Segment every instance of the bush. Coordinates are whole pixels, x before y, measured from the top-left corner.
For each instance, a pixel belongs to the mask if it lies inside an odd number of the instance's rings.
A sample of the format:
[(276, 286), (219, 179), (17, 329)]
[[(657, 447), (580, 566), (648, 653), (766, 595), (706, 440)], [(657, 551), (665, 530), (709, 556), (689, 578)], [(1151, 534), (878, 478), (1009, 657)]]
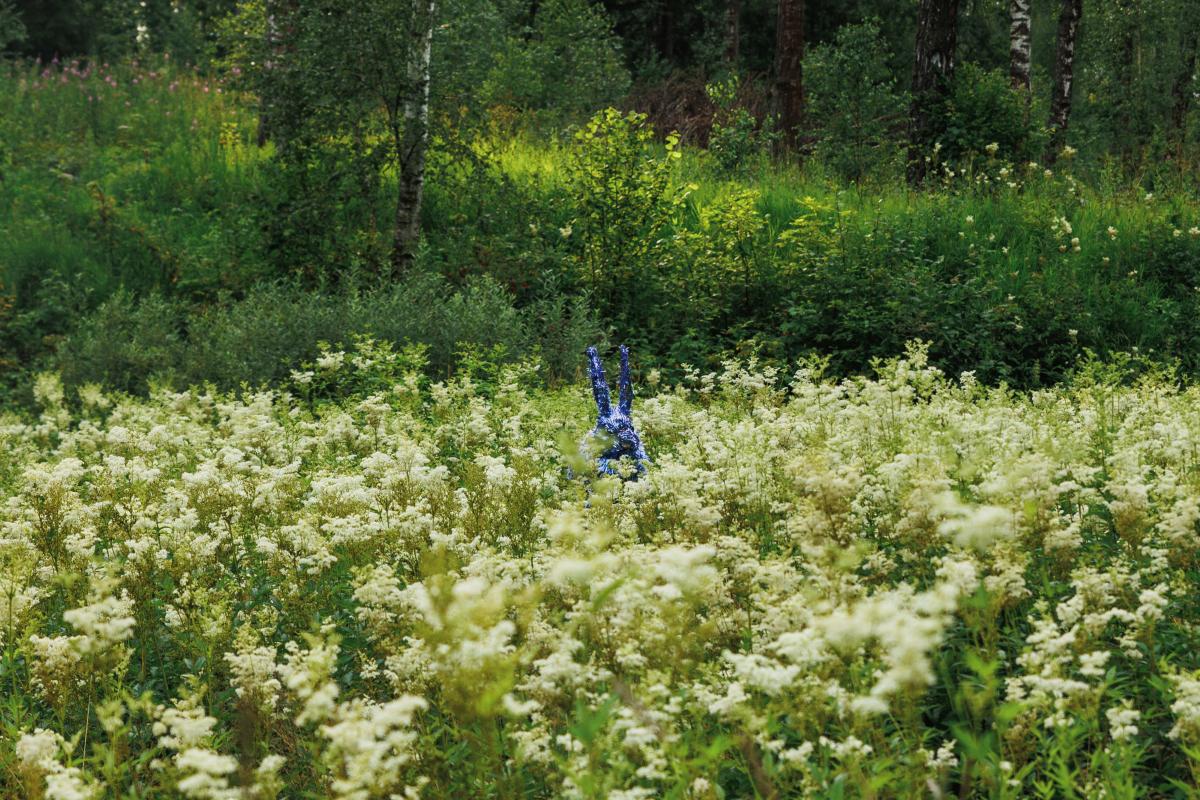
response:
[(457, 291), (437, 275), (418, 275), (404, 283), (378, 291), (321, 294), (304, 290), (293, 283), (270, 283), (253, 288), (241, 299), (189, 310), (154, 293), (139, 300), (123, 289), (83, 320), (60, 349), (57, 364), (69, 389), (93, 382), (127, 392), (144, 393), (149, 378), (159, 377), (180, 387), (210, 383), (226, 391), (241, 386), (279, 385), (297, 365), (316, 358), (323, 342), (336, 349), (349, 348), (359, 333), (398, 348), (409, 342), (423, 346), (429, 372), (443, 376), (456, 369), (462, 349), (490, 353), (510, 362), (538, 352), (551, 379), (574, 374), (586, 345), (603, 339), (594, 316), (582, 299), (555, 298), (538, 301), (523, 312), (516, 309), (509, 294), (489, 276), (473, 278)]
[(552, 380), (573, 378), (582, 369), (584, 352), (589, 345), (604, 345), (606, 338), (594, 312), (582, 297), (570, 297), (564, 293), (548, 293), (521, 311), (526, 330), (548, 375)]
[(244, 382), (254, 385), (275, 383), (287, 375), (289, 367), (316, 356), (318, 341), (343, 344), (355, 332), (347, 298), (340, 294), (307, 293), (290, 283), (265, 284), (252, 290), (240, 301), (215, 305), (194, 312), (188, 320), (188, 346), (183, 355), (179, 377), (182, 384), (211, 382), (222, 388), (232, 389)]
[(706, 94), (715, 107), (714, 117), (708, 140), (709, 151), (723, 172), (734, 173), (749, 165), (755, 156), (763, 154), (775, 136), (759, 126), (758, 121), (748, 109), (738, 104), (739, 82), (736, 77), (706, 85)]
[(179, 332), (183, 319), (183, 308), (157, 294), (148, 295), (139, 301), (127, 291), (119, 290), (86, 317), (64, 343), (58, 356), (58, 363), (66, 386), (76, 387), (89, 383), (101, 383), (110, 388), (127, 392), (145, 392), (148, 377), (177, 375), (182, 364), (183, 345)]
[(390, 343), (418, 342), (427, 346), (429, 367), (436, 375), (451, 372), (459, 347), (465, 343), (491, 349), (498, 345), (513, 358), (523, 352), (523, 324), (506, 292), (489, 277), (474, 279), (461, 290), (453, 293), (442, 278), (420, 274), (405, 283), (374, 292), (322, 294), (306, 292), (291, 285), (268, 285), (249, 293), (245, 300), (205, 311), (190, 323), (190, 340), (182, 376), (187, 383), (212, 382), (227, 389), (243, 383), (277, 383), (299, 363), (316, 357), (320, 341), (341, 348), (350, 347), (353, 335), (362, 333)]
[(569, 187), (576, 199), (576, 215), (570, 227), (575, 241), (581, 242), (578, 257), (580, 282), (589, 289), (602, 312), (622, 320), (633, 319), (639, 307), (656, 301), (656, 270), (651, 260), (659, 238), (667, 226), (680, 195), (672, 193), (672, 162), (679, 157), (678, 138), (668, 135), (665, 153), (654, 150), (653, 132), (644, 115), (632, 112), (624, 114), (612, 108), (600, 112), (577, 134), (566, 168)]
[(892, 131), (903, 127), (907, 102), (904, 94), (896, 85), (886, 50), (880, 47), (881, 39), (879, 21), (868, 21), (861, 24), (842, 26), (832, 43), (819, 44), (811, 49), (805, 59), (805, 77), (810, 118), (820, 131), (817, 152), (819, 159), (845, 179), (857, 181), (894, 159), (899, 150)]
[(430, 369), (436, 374), (447, 374), (455, 367), (457, 353), (464, 344), (490, 350), (498, 347), (507, 357), (514, 358), (525, 352), (524, 324), (513, 305), (512, 298), (495, 280), (487, 276), (473, 277), (459, 290), (453, 292), (443, 278), (430, 275), (419, 275), (396, 288), (359, 296), (352, 302), (353, 327), (343, 334), (365, 332), (379, 339), (398, 343), (408, 341), (427, 344)]
[(989, 145), (998, 145), (998, 157), (1013, 162), (1023, 162), (1040, 157), (1045, 141), (1040, 125), (1033, 120), (1042, 120), (1043, 115), (1034, 113), (1026, 104), (1025, 95), (1011, 87), (1007, 74), (1000, 70), (986, 70), (974, 64), (964, 63), (956, 70), (951, 93), (944, 110), (941, 124), (943, 132), (938, 141), (942, 144), (941, 159), (964, 166), (988, 152)]

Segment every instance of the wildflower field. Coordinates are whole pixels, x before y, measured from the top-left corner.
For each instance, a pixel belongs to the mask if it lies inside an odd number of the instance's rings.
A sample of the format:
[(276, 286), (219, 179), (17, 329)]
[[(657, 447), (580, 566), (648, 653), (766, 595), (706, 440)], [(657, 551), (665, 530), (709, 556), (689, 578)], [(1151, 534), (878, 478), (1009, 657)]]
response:
[(653, 464), (640, 481), (584, 481), (576, 444), (593, 422), (586, 387), (534, 388), (529, 363), (433, 384), (387, 348), (362, 339), (357, 351), (327, 352), (284, 389), (240, 395), (155, 389), (147, 400), (108, 395), (92, 385), (70, 399), (52, 374), (37, 381), (40, 417), (6, 417), (0, 428), (0, 721), (0, 795), (5, 797), (372, 798), (1193, 797), (1200, 777), (1200, 658), (1197, 654), (1200, 392), (1152, 370), (1134, 378), (1128, 364), (1086, 364), (1067, 387), (1021, 395), (941, 374), (917, 345), (867, 379), (827, 380), (817, 360), (791, 374), (737, 362), (666, 387), (654, 373), (637, 374), (634, 415)]
[[(1194, 0), (970, 2), (944, 0), (0, 0), (0, 800), (1059, 800), (1200, 800), (1200, 20)], [(600, 371), (620, 350), (616, 396), (605, 402)]]

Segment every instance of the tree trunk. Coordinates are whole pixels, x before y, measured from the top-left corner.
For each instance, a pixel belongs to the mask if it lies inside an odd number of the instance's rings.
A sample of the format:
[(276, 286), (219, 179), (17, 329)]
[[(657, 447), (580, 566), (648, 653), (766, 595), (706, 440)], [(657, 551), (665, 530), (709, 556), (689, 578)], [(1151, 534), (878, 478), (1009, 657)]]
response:
[[(278, 111), (276, 105), (277, 84), (280, 80), (281, 62), (284, 54), (282, 37), (283, 23), (281, 18), (282, 8), (280, 0), (266, 0), (265, 6), (266, 20), (265, 47), (266, 57), (263, 64), (264, 84), (259, 100), (259, 114), (257, 132), (257, 146), (262, 147), (270, 140), (278, 136), (274, 123)], [(277, 147), (282, 143), (277, 141)]]
[(775, 80), (775, 98), (778, 114), (778, 129), (781, 135), (780, 144), (783, 150), (794, 153), (797, 149), (798, 129), (802, 121), (804, 110), (804, 99), (802, 73), (805, 42), (804, 18), (805, 12), (805, 0), (779, 0), (776, 43)]
[(1049, 165), (1053, 165), (1064, 143), (1071, 110), (1073, 85), (1073, 66), (1077, 34), (1082, 12), (1083, 0), (1063, 0), (1058, 29), (1052, 97), (1048, 124), (1051, 134), (1043, 160)]
[(1200, 44), (1200, 25), (1193, 23), (1189, 31), (1185, 32), (1182, 44), (1182, 66), (1172, 86), (1173, 103), (1171, 120), (1172, 130), (1176, 138), (1178, 154), (1181, 155), (1186, 135), (1186, 122), (1192, 96), (1197, 64), (1197, 51)]
[(739, 60), (740, 46), (740, 21), (742, 5), (742, 0), (727, 0), (726, 11), (726, 17), (724, 61), (729, 68), (731, 73), (736, 74)]
[(929, 166), (928, 159), (935, 133), (933, 116), (937, 103), (947, 95), (954, 70), (958, 22), (959, 0), (920, 0), (918, 16), (910, 114), (910, 128), (907, 178), (910, 184), (916, 186), (924, 181)]
[(1123, 27), (1121, 38), (1121, 54), (1119, 78), (1120, 94), (1117, 100), (1119, 130), (1123, 133), (1119, 138), (1121, 162), (1128, 171), (1133, 165), (1135, 144), (1140, 141), (1135, 126), (1134, 90), (1135, 76), (1135, 59), (1137, 48), (1136, 10), (1133, 3), (1128, 0), (1118, 0), (1117, 5), (1121, 19), (1129, 20)]
[(1027, 107), (1031, 101), (1030, 53), (1031, 45), (1031, 25), (1030, 0), (1010, 0), (1009, 6), (1010, 20), (1010, 80), (1013, 88), (1024, 93)]
[(425, 165), (429, 134), (428, 117), (432, 40), (435, 17), (435, 0), (412, 0), (414, 7), (412, 41), (409, 59), (410, 94), (404, 106), (404, 128), (399, 150), (400, 170), (392, 261), (394, 270), (401, 274), (411, 264), (420, 233), (420, 216), (423, 193)]
[(674, 0), (661, 0), (657, 24), (657, 36), (660, 55), (670, 66), (675, 67), (676, 33), (676, 13)]
[(533, 37), (540, 5), (540, 0), (530, 0), (528, 8), (527, 19), (525, 30), (523, 34), (523, 40), (527, 42), (531, 41)]

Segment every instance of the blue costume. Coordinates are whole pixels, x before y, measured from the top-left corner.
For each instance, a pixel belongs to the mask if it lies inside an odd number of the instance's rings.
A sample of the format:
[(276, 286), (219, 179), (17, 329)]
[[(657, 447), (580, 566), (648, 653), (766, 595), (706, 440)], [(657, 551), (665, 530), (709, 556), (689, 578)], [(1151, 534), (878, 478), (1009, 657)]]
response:
[(594, 346), (588, 348), (589, 372), (598, 413), (597, 423), (584, 442), (585, 449), (591, 440), (599, 439), (607, 446), (597, 457), (598, 474), (619, 475), (618, 462), (623, 458), (632, 458), (634, 469), (633, 480), (644, 473), (649, 460), (630, 416), (633, 398), (630, 374), (628, 348), (622, 344), (620, 348), (621, 365), (620, 369), (618, 407), (614, 410), (611, 403), (611, 394), (597, 350)]

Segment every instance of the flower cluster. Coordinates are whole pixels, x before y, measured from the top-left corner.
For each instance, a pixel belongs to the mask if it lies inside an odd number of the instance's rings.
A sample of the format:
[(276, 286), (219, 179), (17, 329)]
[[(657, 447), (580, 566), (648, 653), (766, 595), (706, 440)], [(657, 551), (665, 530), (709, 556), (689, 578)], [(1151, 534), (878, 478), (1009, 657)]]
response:
[[(0, 444), (15, 466), (0, 471), (0, 640), (14, 716), (0, 735), (1, 795), (76, 799), (118, 793), (247, 800), (304, 792), (339, 798), (508, 796), (623, 797), (816, 796), (871, 796), (885, 780), (896, 797), (955, 792), (1017, 798), (1073, 769), (1099, 793), (1153, 779), (1190, 780), (1189, 752), (1200, 743), (1200, 685), (1194, 648), (1200, 481), (1198, 392), (1168, 383), (1080, 380), (1076, 387), (1019, 395), (942, 375), (919, 347), (880, 367), (878, 378), (829, 382), (809, 367), (792, 375), (737, 362), (643, 398), (635, 416), (655, 466), (638, 482), (572, 479), (573, 444), (593, 419), (584, 389), (534, 390), (522, 366), (501, 374), (486, 393), (465, 376), (428, 386), (389, 361), (328, 352), (287, 391), (229, 395), (158, 390), (146, 401), (106, 395), (90, 386), (76, 405), (52, 376), (39, 381), (40, 417), (2, 420)], [(355, 391), (340, 400), (319, 400), (311, 387), (331, 375)]]

